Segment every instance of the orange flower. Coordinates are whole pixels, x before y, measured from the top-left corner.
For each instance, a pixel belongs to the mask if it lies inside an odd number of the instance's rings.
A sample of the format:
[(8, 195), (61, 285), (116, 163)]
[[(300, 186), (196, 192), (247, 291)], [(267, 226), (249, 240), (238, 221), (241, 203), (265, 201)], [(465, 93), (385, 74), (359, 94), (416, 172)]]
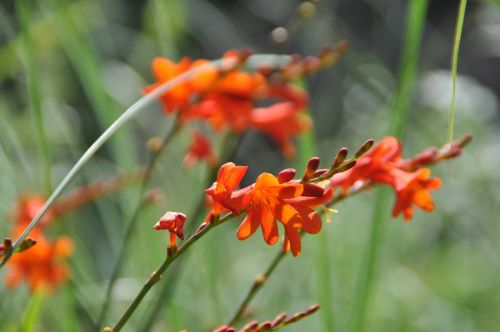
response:
[(177, 248), (176, 243), (176, 236), (183, 240), (184, 238), (184, 226), (186, 219), (186, 215), (182, 213), (169, 211), (163, 215), (160, 219), (153, 227), (156, 230), (169, 230), (169, 243), (168, 248), (171, 249)]
[(217, 181), (209, 188), (205, 190), (207, 194), (211, 196), (213, 200), (213, 206), (211, 212), (214, 215), (220, 215), (221, 212), (225, 210), (229, 210), (238, 215), (241, 209), (249, 203), (242, 202), (248, 197), (244, 194), (249, 190), (238, 191), (238, 195), (235, 196), (233, 193), (243, 178), (249, 166), (236, 166), (233, 162), (228, 162), (220, 167), (217, 177)]
[[(166, 113), (170, 113), (187, 108), (192, 94), (197, 93), (202, 91), (211, 85), (218, 75), (217, 69), (214, 67), (206, 71), (193, 75), (183, 84), (178, 85), (162, 95), (161, 99)], [(157, 82), (144, 88), (144, 93), (149, 93), (164, 83), (180, 75), (189, 70), (199, 66), (208, 64), (209, 60), (197, 60), (192, 63), (190, 58), (184, 57), (177, 64), (165, 58), (158, 57), (153, 60), (152, 65), (152, 70)]]
[[(14, 212), (14, 217), (16, 228), (23, 228), (27, 227), (32, 220), (38, 213), (45, 203), (46, 200), (43, 196), (21, 196), (18, 200)], [(45, 225), (54, 219), (55, 215), (50, 208), (41, 220), (41, 225)]]
[(344, 191), (348, 190), (354, 183), (360, 180), (369, 180), (378, 183), (382, 183), (390, 185), (394, 185), (394, 180), (393, 175), (389, 172), (395, 167), (395, 163), (399, 161), (401, 157), (401, 146), (399, 142), (395, 137), (389, 136), (382, 140), (367, 152), (360, 157), (355, 166), (348, 171), (334, 175), (331, 180), (334, 186), (342, 186)]
[(395, 218), (402, 212), (405, 220), (407, 221), (411, 220), (413, 213), (413, 203), (422, 209), (431, 212), (434, 208), (434, 203), (431, 196), (428, 191), (440, 188), (442, 182), (437, 178), (430, 178), (430, 169), (424, 168), (411, 173), (410, 173), (397, 169), (392, 170), (396, 179), (395, 192), (396, 190), (396, 201), (392, 213)]
[(257, 108), (252, 111), (250, 119), (252, 126), (270, 136), (278, 145), (281, 149), (285, 157), (291, 157), (295, 155), (296, 151), (292, 138), (297, 135), (305, 132), (311, 128), (311, 121), (306, 115), (299, 112), (297, 105), (291, 102), (281, 102), (265, 108)]
[[(255, 185), (252, 190), (248, 213), (239, 228), (237, 235), (240, 240), (246, 239), (250, 236), (261, 226), (264, 239), (270, 245), (275, 244), (279, 239), (277, 220), (283, 224), (285, 231), (285, 249), (290, 248), (294, 256), (300, 255), (301, 245), (300, 236), (297, 230), (301, 229), (308, 233), (313, 234), (318, 233), (321, 228), (321, 217), (310, 207), (320, 202), (316, 198), (329, 196), (330, 198), (332, 193), (325, 194), (322, 189), (318, 192), (317, 190), (309, 190), (310, 187), (316, 188), (316, 185), (305, 185), (295, 182), (290, 182), (280, 183), (279, 179), (268, 173), (263, 173), (257, 179)], [(315, 199), (308, 200), (310, 197), (301, 196), (306, 192), (314, 192)]]
[(69, 271), (65, 262), (66, 258), (70, 255), (73, 249), (73, 243), (71, 239), (67, 237), (61, 237), (54, 241), (50, 241), (46, 239), (40, 234), (37, 238), (37, 244), (27, 251), (13, 255), (7, 264), (9, 270), (6, 279), (6, 283), (7, 287), (14, 287), (24, 280), (28, 283), (30, 290), (33, 291), (43, 288), (51, 291), (69, 278)]
[(184, 165), (191, 166), (199, 160), (206, 160), (209, 166), (213, 166), (217, 163), (217, 159), (214, 154), (212, 148), (210, 141), (199, 131), (195, 130), (192, 135), (192, 144), (188, 148), (186, 155), (184, 159)]

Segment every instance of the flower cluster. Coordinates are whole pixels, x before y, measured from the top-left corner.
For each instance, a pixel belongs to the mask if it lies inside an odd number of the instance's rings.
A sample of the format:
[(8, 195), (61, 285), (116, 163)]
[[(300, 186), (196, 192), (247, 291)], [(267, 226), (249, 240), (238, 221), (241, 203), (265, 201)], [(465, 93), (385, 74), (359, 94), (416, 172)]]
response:
[[(219, 69), (209, 60), (192, 60), (186, 57), (176, 63), (164, 58), (155, 58), (152, 63), (152, 70), (157, 82), (146, 87), (144, 91), (149, 93), (164, 83), (186, 73), (191, 73), (184, 83), (178, 85), (161, 96), (164, 112), (168, 114), (177, 113), (182, 123), (193, 120), (200, 120), (209, 124), (216, 132), (225, 129), (238, 133), (251, 129), (262, 132), (274, 140), (285, 156), (293, 156), (295, 152), (293, 137), (308, 130), (311, 126), (311, 120), (304, 111), (308, 102), (308, 96), (306, 92), (290, 83), (292, 79), (306, 75), (334, 62), (346, 50), (346, 44), (342, 44), (335, 50), (324, 51), (319, 57), (307, 57), (303, 59), (297, 56), (291, 58), (287, 66), (277, 69), (263, 67), (254, 72), (247, 72), (241, 69), (249, 55), (248, 53), (231, 51), (226, 53), (222, 60), (235, 65)], [(196, 134), (186, 161), (191, 164), (194, 155), (199, 159), (206, 158), (210, 161), (211, 156), (205, 142)], [(193, 155), (193, 151), (201, 153)]]
[(413, 212), (413, 203), (425, 211), (433, 211), (434, 203), (429, 191), (438, 189), (441, 185), (441, 179), (430, 177), (430, 170), (424, 166), (460, 155), (462, 147), (470, 141), (471, 137), (467, 136), (463, 139), (452, 143), (440, 149), (430, 148), (410, 159), (406, 160), (402, 158), (402, 145), (395, 137), (390, 136), (385, 138), (359, 159), (354, 167), (346, 172), (332, 176), (331, 185), (341, 187), (344, 193), (353, 187), (369, 184), (382, 184), (390, 186), (396, 195), (396, 201), (393, 208), (392, 214), (395, 218), (402, 213), (406, 221), (412, 220)]
[[(318, 169), (320, 160), (316, 157), (311, 159), (301, 180), (294, 179), (296, 171), (290, 168), (282, 171), (276, 176), (266, 172), (259, 175), (254, 183), (242, 189), (236, 189), (247, 171), (247, 166), (237, 166), (231, 162), (222, 165), (218, 173), (216, 182), (205, 192), (211, 197), (213, 202), (209, 220), (216, 218), (223, 212), (231, 212), (237, 215), (245, 211), (246, 215), (237, 232), (238, 239), (243, 240), (254, 234), (260, 226), (265, 242), (271, 246), (279, 241), (278, 222), (283, 226), (285, 235), (283, 244), (286, 251), (290, 250), (294, 256), (299, 255), (301, 250), (300, 232), (315, 234), (321, 230), (322, 222), (320, 215), (313, 208), (326, 204), (333, 198), (333, 190), (327, 179), (338, 172), (344, 171), (355, 165), (355, 159), (346, 160), (347, 150), (343, 148), (338, 154), (330, 169)], [(371, 145), (373, 141), (367, 141), (360, 149), (362, 155)]]

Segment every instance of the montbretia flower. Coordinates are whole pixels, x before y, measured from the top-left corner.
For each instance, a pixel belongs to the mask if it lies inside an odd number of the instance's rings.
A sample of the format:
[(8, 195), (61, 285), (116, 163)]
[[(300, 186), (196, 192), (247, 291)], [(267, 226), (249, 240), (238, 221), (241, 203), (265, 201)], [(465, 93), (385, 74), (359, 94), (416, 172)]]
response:
[(429, 191), (439, 189), (441, 185), (441, 180), (437, 178), (430, 178), (430, 169), (424, 168), (411, 173), (405, 172), (401, 170), (392, 171), (398, 174), (395, 187), (396, 195), (396, 201), (392, 213), (395, 218), (401, 213), (403, 213), (404, 219), (407, 221), (411, 220), (413, 213), (413, 204), (428, 212), (433, 211), (434, 207), (434, 203)]
[(176, 237), (179, 237), (182, 241), (184, 238), (184, 226), (186, 219), (186, 215), (179, 212), (175, 212), (169, 211), (165, 213), (153, 227), (156, 230), (165, 230), (169, 231), (169, 241), (168, 250), (177, 250)]
[[(278, 227), (278, 222), (283, 224), (285, 231), (285, 239), (284, 241), (285, 249), (291, 249), (293, 256), (300, 254), (301, 246), (300, 236), (298, 231), (302, 230), (310, 234), (315, 234), (320, 231), (322, 223), (319, 214), (310, 207), (317, 205), (331, 197), (331, 192), (325, 193), (322, 188), (312, 184), (303, 184), (296, 182), (288, 182), (280, 183), (278, 178), (269, 173), (263, 173), (257, 179), (255, 185), (249, 194), (251, 198), (249, 204), (248, 213), (237, 231), (238, 238), (242, 240), (247, 238), (253, 234), (260, 225), (264, 240), (270, 245), (274, 244), (279, 240)], [(309, 193), (313, 193), (313, 197), (304, 196)], [(314, 188), (312, 191), (308, 188)]]
[(144, 93), (149, 93), (164, 83), (182, 74), (191, 69), (201, 66), (208, 66), (208, 69), (200, 73), (194, 74), (183, 83), (176, 86), (161, 96), (161, 100), (163, 104), (166, 113), (170, 113), (187, 108), (193, 94), (201, 92), (208, 88), (218, 76), (218, 72), (214, 65), (211, 69), (209, 60), (200, 60), (192, 61), (187, 57), (182, 58), (177, 64), (165, 58), (158, 57), (153, 60), (152, 65), (152, 70), (157, 82), (144, 88)]
[(68, 237), (63, 236), (53, 241), (46, 240), (41, 234), (37, 237), (36, 245), (24, 252), (17, 253), (11, 257), (7, 264), (9, 270), (6, 277), (6, 283), (7, 287), (15, 287), (23, 281), (27, 282), (30, 290), (34, 291), (42, 288), (50, 291), (65, 281), (69, 278), (69, 269), (65, 262), (73, 250), (73, 241)]
[(228, 162), (221, 166), (218, 172), (217, 179), (210, 188), (206, 189), (205, 192), (213, 198), (213, 206), (211, 212), (212, 215), (219, 215), (224, 211), (231, 211), (236, 214), (240, 214), (240, 209), (249, 203), (243, 203), (246, 196), (244, 192), (240, 191), (238, 195), (233, 194), (246, 173), (248, 166), (236, 166), (233, 162)]
[(413, 203), (425, 211), (432, 211), (434, 208), (434, 203), (428, 191), (440, 188), (441, 182), (440, 180), (436, 178), (430, 178), (430, 169), (420, 168), (423, 165), (437, 162), (441, 157), (438, 150), (434, 148), (429, 149), (409, 160), (403, 160), (401, 156), (401, 145), (395, 137), (390, 136), (385, 138), (370, 150), (359, 158), (355, 166), (346, 172), (334, 175), (331, 180), (332, 186), (341, 186), (344, 192), (354, 185), (358, 182), (367, 183), (382, 184), (390, 186), (394, 191), (396, 196), (396, 200), (392, 213), (395, 218), (402, 213), (406, 221), (410, 220), (413, 215)]

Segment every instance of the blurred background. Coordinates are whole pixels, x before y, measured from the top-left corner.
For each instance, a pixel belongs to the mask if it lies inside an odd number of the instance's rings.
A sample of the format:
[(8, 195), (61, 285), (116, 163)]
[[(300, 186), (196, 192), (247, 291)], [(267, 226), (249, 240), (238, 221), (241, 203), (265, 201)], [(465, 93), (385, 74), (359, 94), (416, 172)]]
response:
[[(250, 48), (256, 53), (313, 54), (346, 38), (351, 48), (338, 65), (307, 78), (305, 85), (310, 93), (316, 153), (327, 163), (342, 145), (354, 149), (367, 138), (379, 140), (390, 133), (390, 117), (404, 83), (401, 61), (407, 39), (410, 1), (384, 0), (361, 1), (343, 0), (330, 1), (252, 0), (238, 1), (172, 0), (128, 1), (106, 0), (63, 0), (25, 1), (24, 23), (15, 0), (1, 0), (0, 13), (0, 234), (7, 236), (12, 229), (12, 212), (19, 194), (49, 194), (89, 145), (126, 109), (142, 95), (141, 89), (153, 81), (149, 66), (153, 57), (164, 56), (176, 61), (183, 57), (215, 59), (229, 49)], [(457, 84), (455, 137), (470, 133), (475, 137), (460, 158), (433, 168), (433, 174), (443, 178), (443, 188), (433, 193), (437, 206), (433, 213), (417, 211), (411, 224), (391, 218), (389, 208), (385, 211), (379, 255), (365, 312), (364, 331), (497, 331), (500, 324), (500, 203), (500, 108), (500, 8), (497, 1), (468, 2), (460, 51)], [(354, 325), (355, 305), (374, 209), (376, 190), (356, 196), (336, 206), (339, 211), (319, 235), (304, 238), (302, 255), (286, 258), (252, 304), (249, 319), (267, 320), (284, 311), (292, 313), (319, 302), (323, 307), (318, 313), (286, 329), (292, 331), (347, 331)], [(35, 317), (31, 318), (33, 297), (25, 286), (10, 290), (0, 283), (0, 326), (7, 331), (20, 331), (20, 321), (29, 317), (36, 322), (34, 331), (92, 331), (140, 187), (137, 183), (77, 210), (54, 223), (53, 234), (68, 234), (75, 242), (70, 281), (45, 298)], [(236, 240), (237, 221), (211, 231), (160, 283), (173, 283), (159, 296), (162, 285), (148, 295), (124, 330), (201, 331), (223, 324), (232, 315), (258, 273), (262, 273), (280, 248), (266, 246), (259, 235), (242, 242)], [(150, 228), (166, 209), (188, 213), (196, 208), (209, 174), (205, 164), (187, 168), (181, 164), (191, 133), (184, 129), (161, 155), (150, 186), (163, 192), (159, 202), (142, 210), (128, 246), (130, 252), (117, 281), (107, 324), (116, 322), (152, 270), (164, 259), (167, 236)], [(421, 43), (412, 55), (416, 63), (403, 139), (407, 158), (429, 146), (446, 144), (451, 91), (450, 61), (458, 1), (429, 1), (423, 17)], [(146, 141), (155, 136), (163, 136), (173, 120), (163, 115), (157, 103), (126, 126), (90, 162), (73, 186), (132, 172), (147, 161)], [(303, 154), (295, 160), (284, 159), (273, 142), (259, 133), (249, 131), (242, 139), (232, 161), (251, 166), (245, 181), (250, 184), (261, 171), (275, 172), (287, 167), (303, 167)], [(38, 137), (37, 124), (45, 127), (46, 143)], [(33, 108), (42, 110), (39, 120)], [(188, 223), (200, 224), (203, 217)]]

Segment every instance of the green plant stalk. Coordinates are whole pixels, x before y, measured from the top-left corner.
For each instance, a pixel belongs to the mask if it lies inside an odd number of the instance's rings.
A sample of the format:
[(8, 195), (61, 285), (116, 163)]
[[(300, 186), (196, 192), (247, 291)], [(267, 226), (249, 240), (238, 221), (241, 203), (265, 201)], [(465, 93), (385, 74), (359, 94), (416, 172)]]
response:
[(451, 69), (452, 89), (452, 93), (450, 111), (449, 117), (448, 138), (449, 143), (453, 142), (454, 129), (455, 109), (456, 85), (456, 81), (458, 62), (458, 58), (461, 39), (466, 8), (467, 0), (460, 0), (459, 8), (458, 11), (455, 31), (454, 38), (453, 48)]
[(32, 112), (40, 146), (40, 155), (42, 162), (42, 172), (44, 181), (44, 185), (47, 192), (51, 191), (52, 154), (48, 142), (43, 117), (42, 109), (41, 84), (38, 66), (36, 62), (35, 51), (34, 45), (29, 22), (31, 17), (27, 0), (20, 0), (16, 2), (16, 13), (21, 27), (22, 53), (24, 54), (26, 69), (28, 85), (29, 102), (31, 111)]
[(358, 286), (354, 299), (354, 303), (352, 327), (352, 331), (364, 331), (364, 327), (366, 316), (366, 311), (373, 284), (374, 278), (375, 267), (378, 261), (379, 253), (384, 231), (384, 223), (389, 206), (389, 191), (384, 188), (380, 188), (375, 198), (372, 221), (371, 223), (369, 243), (363, 260), (361, 272), (359, 273)]
[(203, 228), (198, 230), (181, 245), (175, 253), (168, 255), (165, 261), (159, 266), (157, 270), (153, 272), (127, 309), (112, 329), (113, 332), (118, 332), (126, 323), (142, 301), (144, 297), (149, 291), (161, 278), (163, 274), (171, 264), (173, 262), (184, 253), (193, 244), (210, 230), (217, 226), (222, 224), (234, 217), (235, 216), (231, 213), (217, 220), (214, 220)]
[(279, 253), (277, 254), (263, 274), (257, 276), (254, 281), (252, 285), (244, 299), (238, 307), (234, 315), (229, 321), (227, 325), (232, 326), (240, 320), (243, 316), (251, 301), (265, 284), (271, 275), (286, 255), (286, 253), (284, 250), (280, 249)]
[[(400, 139), (404, 136), (408, 119), (415, 83), (418, 61), (418, 57), (428, 4), (428, 0), (411, 0), (408, 5), (403, 51), (401, 62), (399, 84), (391, 114), (390, 131)], [(379, 190), (376, 195), (373, 211), (371, 229), (369, 237), (367, 251), (358, 279), (357, 291), (353, 307), (352, 317), (350, 322), (352, 331), (357, 332), (364, 332), (367, 308), (372, 289), (375, 269), (380, 249), (381, 241), (383, 237), (383, 225), (387, 211), (389, 210), (389, 196), (387, 190)]]
[[(319, 236), (316, 248), (315, 261), (317, 281), (316, 284), (316, 293), (322, 308), (320, 314), (323, 331), (333, 332), (335, 329), (335, 315), (333, 309), (332, 300), (330, 292), (332, 285), (331, 281), (332, 277), (330, 267), (330, 259), (327, 248), (327, 243), (326, 232), (322, 232)], [(310, 157), (317, 155), (316, 143), (313, 130), (299, 136), (299, 148), (300, 154), (299, 161), (300, 165), (307, 165)], [(299, 85), (303, 86), (303, 82), (299, 82)]]
[[(227, 59), (219, 59), (203, 65), (193, 68), (174, 78), (162, 84), (152, 91), (138, 100), (107, 128), (101, 135), (84, 153), (59, 184), (47, 200), (44, 205), (14, 243), (12, 248), (4, 257), (0, 264), (0, 268), (9, 260), (16, 247), (26, 238), (31, 231), (39, 222), (51, 206), (99, 149), (125, 124), (136, 116), (159, 97), (173, 88), (187, 81), (191, 76), (209, 71), (215, 68), (228, 70), (234, 68), (238, 65), (238, 60), (231, 58)], [(254, 68), (260, 65), (273, 64), (277, 66), (282, 66), (290, 61), (290, 56), (284, 55), (252, 55), (247, 60), (247, 65)]]
[[(175, 290), (175, 285), (179, 278), (180, 273), (176, 271), (182, 270), (182, 260), (174, 266), (167, 284), (165, 282), (157, 293), (154, 303), (148, 311), (147, 316), (144, 320), (140, 330), (145, 332), (150, 330), (154, 323), (161, 309), (161, 307), (167, 303), (171, 295)], [(220, 167), (223, 163), (234, 159), (234, 155), (237, 151), (244, 137), (244, 134), (238, 135), (229, 132), (224, 138), (221, 144), (220, 160), (219, 165), (213, 167), (209, 170), (206, 183), (205, 188), (209, 187), (215, 178)], [(203, 216), (205, 209), (205, 194), (203, 193), (200, 197), (192, 212), (188, 214), (192, 221), (186, 229), (188, 233), (194, 231), (194, 227)]]
[(37, 290), (30, 298), (30, 300), (21, 319), (21, 325), (19, 331), (24, 332), (30, 332), (35, 331), (37, 326), (38, 318), (43, 309), (43, 304), (46, 297), (43, 290)]
[(104, 320), (112, 300), (111, 295), (119, 273), (121, 270), (127, 251), (128, 244), (133, 233), (140, 213), (144, 205), (144, 199), (142, 199), (152, 176), (157, 160), (168, 144), (169, 144), (181, 127), (178, 121), (178, 116), (176, 116), (171, 126), (163, 140), (158, 150), (151, 154), (150, 158), (146, 167), (144, 176), (140, 186), (139, 195), (140, 199), (133, 211), (128, 222), (118, 255), (109, 280), (108, 285), (105, 292), (104, 301), (97, 320), (97, 327), (101, 326)]
[(394, 105), (390, 116), (391, 122), (391, 126), (390, 131), (396, 136), (401, 139), (406, 128), (411, 107), (412, 100), (416, 79), (420, 47), (422, 36), (428, 5), (428, 0), (412, 0), (408, 3), (407, 14), (403, 51), (401, 58), (399, 81), (398, 89), (396, 93)]

